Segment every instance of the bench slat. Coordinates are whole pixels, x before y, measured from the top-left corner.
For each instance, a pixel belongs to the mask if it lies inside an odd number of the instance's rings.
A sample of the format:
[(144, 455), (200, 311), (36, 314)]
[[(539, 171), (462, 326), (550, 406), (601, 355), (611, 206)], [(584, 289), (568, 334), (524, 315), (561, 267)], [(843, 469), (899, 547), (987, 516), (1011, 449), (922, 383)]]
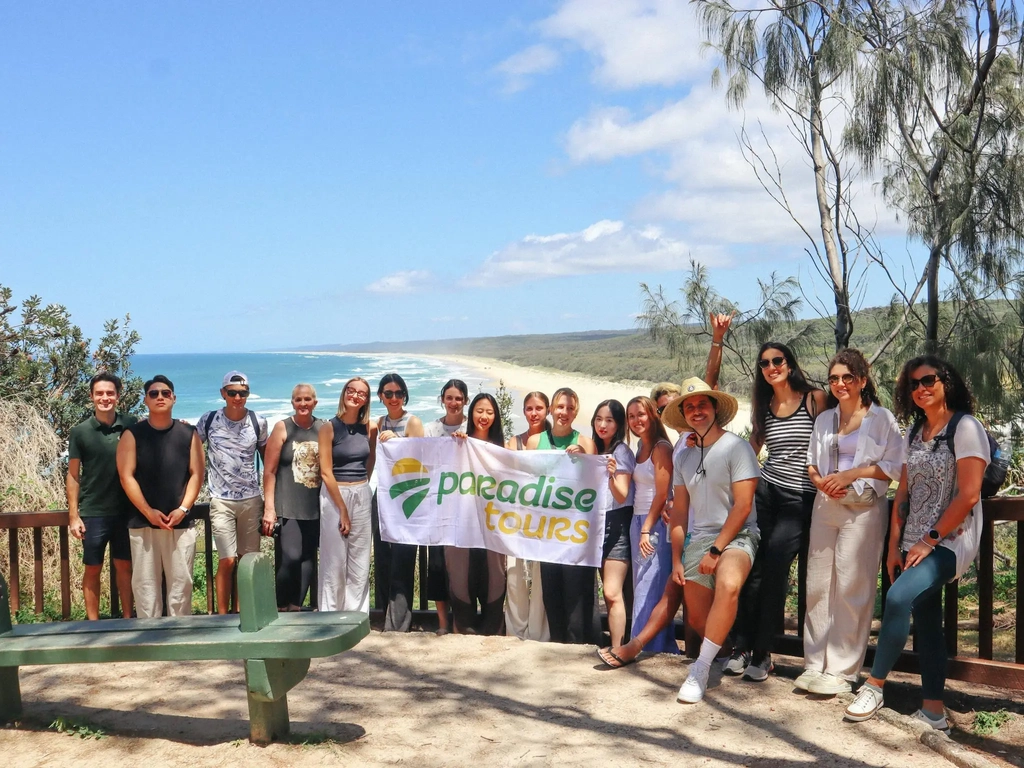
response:
[(11, 634), (0, 636), (0, 667), (77, 663), (153, 661), (271, 659), (296, 659), (329, 656), (350, 649), (370, 632), (367, 614), (332, 614), (324, 614), (306, 614), (318, 619), (304, 622), (276, 622), (256, 632), (243, 633), (237, 625), (202, 628), (193, 626), (174, 629), (138, 630), (91, 635), (87, 633), (34, 635), (18, 637)]
[[(139, 619), (114, 619), (98, 621), (53, 622), (15, 625), (10, 633), (0, 633), (0, 643), (11, 637), (42, 637), (50, 635), (73, 635), (106, 634), (113, 632), (144, 630), (154, 632), (188, 629), (234, 628), (239, 630), (240, 622), (238, 615), (196, 615), (198, 616)], [(331, 624), (345, 623), (358, 624), (367, 615), (357, 612), (280, 612), (273, 625), (306, 625), (324, 622)]]

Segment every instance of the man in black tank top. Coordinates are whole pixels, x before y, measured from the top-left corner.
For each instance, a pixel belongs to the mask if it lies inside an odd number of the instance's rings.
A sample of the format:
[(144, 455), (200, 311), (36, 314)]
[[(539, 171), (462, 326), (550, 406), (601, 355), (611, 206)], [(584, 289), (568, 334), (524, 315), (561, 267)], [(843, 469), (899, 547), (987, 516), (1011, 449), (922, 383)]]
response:
[(162, 582), (166, 580), (167, 612), (169, 616), (191, 615), (192, 575), (196, 536), (189, 513), (199, 493), (204, 473), (204, 460), (201, 444), (193, 427), (173, 419), (172, 411), (175, 400), (173, 383), (161, 374), (146, 382), (144, 390), (149, 419), (126, 429), (117, 447), (117, 466), (122, 486), (135, 509), (128, 523), (133, 562), (132, 583), (138, 618), (161, 617), (164, 609)]

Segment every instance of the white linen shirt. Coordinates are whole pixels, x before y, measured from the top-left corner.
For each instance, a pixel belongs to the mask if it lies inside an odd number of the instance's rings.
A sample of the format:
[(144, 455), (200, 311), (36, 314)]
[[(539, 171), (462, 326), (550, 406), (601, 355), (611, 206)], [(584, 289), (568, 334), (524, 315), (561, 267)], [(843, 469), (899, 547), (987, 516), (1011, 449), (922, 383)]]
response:
[[(894, 481), (899, 481), (906, 454), (906, 446), (894, 416), (889, 410), (879, 405), (871, 404), (859, 427), (853, 467), (876, 465)], [(806, 459), (809, 466), (815, 466), (823, 477), (837, 470), (832, 465), (832, 446), (838, 406), (823, 412), (816, 417)], [(861, 493), (869, 484), (881, 500), (885, 498), (889, 485), (886, 480), (858, 478), (853, 484), (854, 492)]]

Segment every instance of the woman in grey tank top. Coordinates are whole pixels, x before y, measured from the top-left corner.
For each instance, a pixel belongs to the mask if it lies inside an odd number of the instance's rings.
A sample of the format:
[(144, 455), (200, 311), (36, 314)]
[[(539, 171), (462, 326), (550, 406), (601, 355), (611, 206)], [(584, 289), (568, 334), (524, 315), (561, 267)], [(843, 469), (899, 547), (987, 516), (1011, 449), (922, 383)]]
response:
[[(432, 569), (428, 564), (427, 599), (436, 602), (440, 634), (448, 633), (447, 608), (447, 579), (443, 568), (436, 568), (438, 562), (443, 562), (443, 548), (421, 547), (414, 545), (389, 543), (381, 539), (377, 508), (374, 503), (375, 583), (377, 587), (378, 605), (387, 602), (384, 631), (406, 632), (411, 629), (417, 550), (422, 558), (430, 558), (430, 550), (435, 550)], [(378, 421), (378, 438), (381, 442), (408, 437), (424, 437), (422, 420), (405, 410), (409, 395), (407, 385), (398, 373), (387, 373), (379, 382), (377, 394), (387, 411)]]
[[(319, 460), (318, 432), (323, 422), (312, 415), (317, 403), (316, 391), (311, 384), (301, 383), (294, 387), (291, 398), (294, 415), (275, 424), (267, 443), (264, 464), (265, 508), (262, 525), (263, 535), (275, 537), (277, 569), (276, 580), (277, 605), (280, 611), (298, 611), (310, 589), (319, 543), (319, 496), (321, 484)], [(314, 596), (310, 604), (317, 603)]]
[(370, 386), (364, 378), (352, 377), (343, 386), (336, 416), (324, 424), (319, 433), (320, 466), (322, 482), (320, 498), (320, 532), (321, 550), (318, 576), (319, 606), (321, 611), (346, 610), (368, 613), (370, 608), (369, 587), (369, 571), (373, 536), (371, 517), (372, 497), (368, 480), (373, 471), (377, 431), (376, 423), (370, 421)]

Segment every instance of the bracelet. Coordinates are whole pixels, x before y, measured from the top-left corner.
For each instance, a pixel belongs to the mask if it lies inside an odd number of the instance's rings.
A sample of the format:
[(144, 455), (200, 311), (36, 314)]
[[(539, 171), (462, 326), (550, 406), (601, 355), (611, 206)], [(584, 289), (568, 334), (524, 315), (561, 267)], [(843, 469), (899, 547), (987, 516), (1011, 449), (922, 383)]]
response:
[(714, 342), (714, 340), (711, 344), (712, 347), (717, 347), (721, 348), (724, 346), (722, 342)]
[(649, 535), (651, 531), (647, 530), (641, 530), (640, 533), (642, 535)]
[(936, 548), (936, 544), (933, 544), (926, 540), (927, 539), (921, 538), (923, 539), (919, 539), (920, 543), (924, 543), (928, 546), (929, 546), (932, 551)]

